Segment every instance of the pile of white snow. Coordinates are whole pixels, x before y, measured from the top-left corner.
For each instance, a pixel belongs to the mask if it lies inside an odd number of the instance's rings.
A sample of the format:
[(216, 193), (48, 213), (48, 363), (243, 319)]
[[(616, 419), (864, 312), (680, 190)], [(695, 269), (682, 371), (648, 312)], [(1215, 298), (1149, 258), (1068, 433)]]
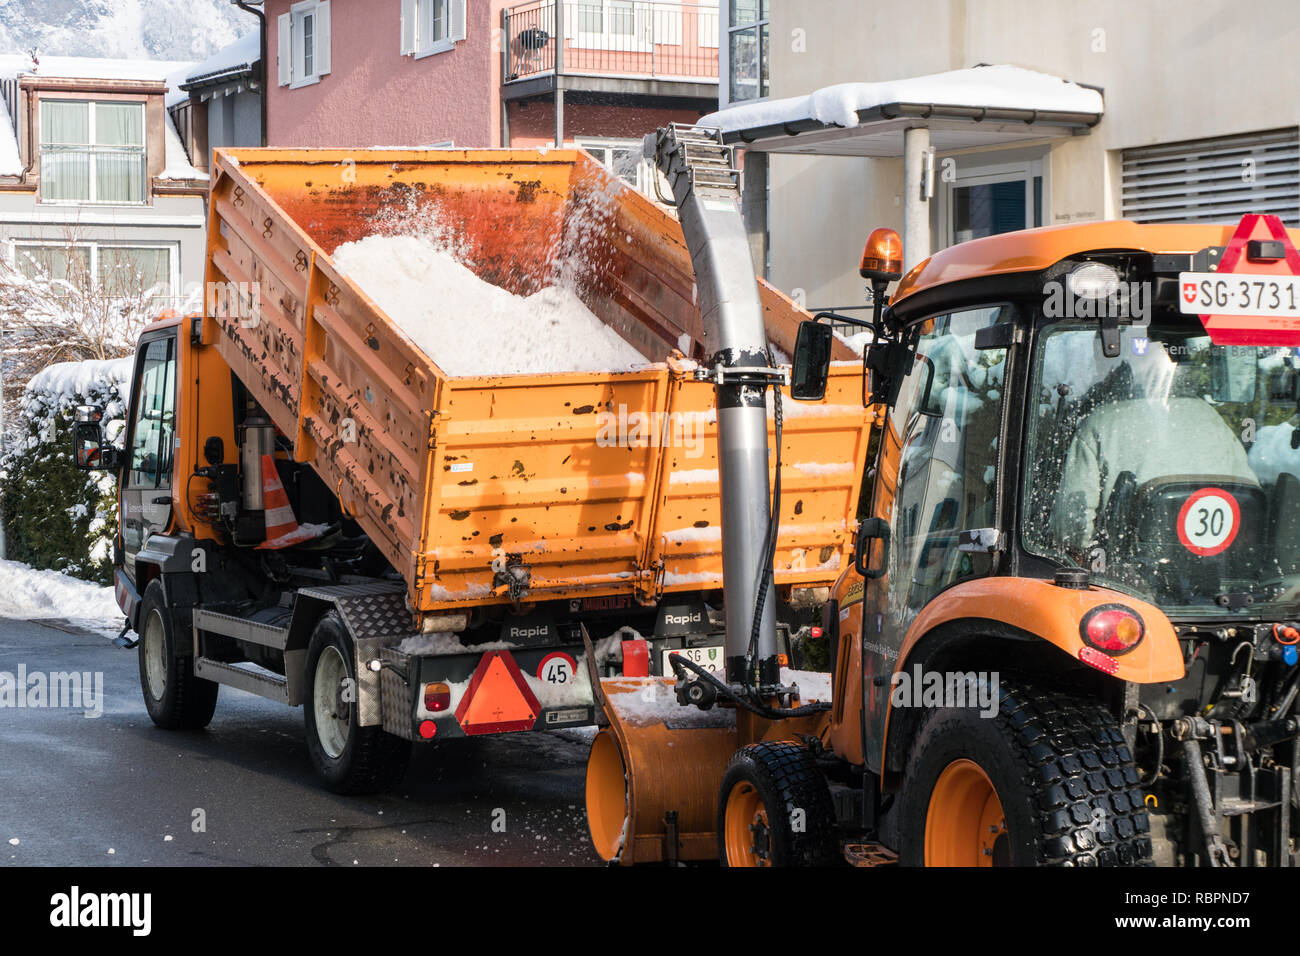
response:
[(117, 605), (112, 588), (90, 583), (50, 570), (38, 570), (17, 561), (0, 560), (0, 618), (27, 619), (54, 618), (71, 621), (89, 629), (114, 637), (119, 632), (124, 617)]
[(409, 235), (391, 236), (374, 235), (339, 246), (332, 257), (337, 267), (360, 286), (443, 371), (454, 376), (525, 374), (627, 370), (648, 360), (593, 314), (571, 289), (552, 285), (528, 296), (517, 296), (480, 278), (433, 238)]
[(996, 109), (1017, 109), (1053, 112), (1103, 113), (1103, 96), (1097, 91), (1048, 74), (1008, 65), (988, 65), (936, 74), (887, 81), (842, 83), (822, 88), (807, 95), (733, 106), (702, 117), (698, 123), (730, 131), (814, 120), (827, 125), (854, 128), (859, 124), (858, 112), (896, 103), (906, 103)]

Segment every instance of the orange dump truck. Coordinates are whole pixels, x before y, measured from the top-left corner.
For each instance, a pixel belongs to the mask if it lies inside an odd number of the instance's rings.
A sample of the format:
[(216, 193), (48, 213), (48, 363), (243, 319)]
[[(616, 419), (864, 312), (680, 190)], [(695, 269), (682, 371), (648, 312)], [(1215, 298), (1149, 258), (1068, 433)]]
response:
[[(351, 792), (381, 788), (401, 774), (413, 740), (591, 724), (593, 674), (661, 675), (671, 649), (707, 666), (721, 665), (721, 541), (714, 387), (698, 363), (711, 352), (696, 302), (691, 259), (676, 220), (578, 151), (217, 151), (209, 208), (205, 314), (156, 322), (141, 335), (124, 449), (105, 446), (93, 420), (78, 425), (78, 459), (119, 471), (121, 503), (116, 582), (118, 601), (139, 638), (141, 683), (150, 715), (159, 727), (202, 727), (213, 715), (219, 684), (304, 706), (312, 761), (331, 788)], [(622, 371), (457, 377), (446, 374), (330, 257), (339, 245), (405, 224), (433, 224), (477, 276), (520, 296), (561, 280), (605, 323), (650, 361)], [(781, 444), (783, 510), (774, 566), (785, 640), (849, 557), (869, 431), (857, 360), (845, 348), (821, 403), (787, 405)], [(788, 355), (804, 312), (766, 284), (761, 291), (770, 342)], [(464, 336), (476, 335), (476, 315), (463, 315)]]

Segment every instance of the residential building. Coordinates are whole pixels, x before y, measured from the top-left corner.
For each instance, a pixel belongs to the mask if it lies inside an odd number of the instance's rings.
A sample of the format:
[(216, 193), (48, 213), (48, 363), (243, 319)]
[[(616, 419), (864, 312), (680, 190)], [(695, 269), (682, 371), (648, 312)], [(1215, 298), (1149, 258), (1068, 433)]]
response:
[(718, 37), (717, 0), (533, 0), (524, 4), (505, 0), (266, 0), (268, 58), (276, 61), (267, 92), (267, 143), (276, 146), (532, 147), (559, 143), (584, 147), (626, 180), (646, 190), (650, 186), (648, 168), (641, 157), (641, 136), (668, 122), (693, 122), (717, 105)]
[(28, 56), (0, 55), (0, 238), (6, 258), (27, 274), (45, 273), (57, 278), (82, 278), (110, 293), (143, 287), (154, 290), (160, 302), (181, 295), (187, 283), (202, 282), (207, 175), (191, 165), (166, 106), (184, 96), (175, 85), (192, 63), (43, 57), (35, 64)]
[(210, 169), (210, 153), (213, 148), (263, 146), (263, 84), (260, 57), (260, 32), (256, 28), (244, 37), (219, 51), (187, 72), (177, 87), (189, 95), (170, 107), (171, 116), (196, 167), (206, 172)]
[[(1291, 93), (1300, 70), (1290, 52), (1300, 25), (1300, 8), (1286, 0), (1261, 0), (1246, 7), (1224, 0), (1202, 2), (1094, 0), (1045, 4), (1031, 0), (916, 0), (906, 5), (865, 4), (858, 0), (723, 0), (721, 108), (766, 103), (760, 113), (721, 113), (730, 140), (751, 150), (745, 158), (756, 253), (775, 285), (817, 307), (861, 303), (864, 291), (857, 269), (864, 239), (875, 225), (905, 230), (903, 208), (918, 197), (924, 228), (907, 252), (909, 263), (954, 242), (1011, 229), (1099, 219), (1234, 221), (1245, 211), (1275, 212), (1291, 225), (1300, 225), (1300, 102)], [(1038, 102), (1030, 92), (1004, 112), (941, 118), (943, 102), (929, 101), (893, 117), (863, 110), (849, 130), (802, 116), (796, 133), (771, 120), (795, 116), (786, 100), (844, 83), (889, 83), (875, 91), (887, 101), (910, 78), (973, 68), (983, 64), (1007, 65), (1071, 81), (1075, 90), (1098, 90), (1105, 105), (1088, 116), (1011, 115)], [(919, 130), (916, 173), (905, 180), (904, 129)], [(830, 90), (818, 100), (827, 109), (838, 95)]]

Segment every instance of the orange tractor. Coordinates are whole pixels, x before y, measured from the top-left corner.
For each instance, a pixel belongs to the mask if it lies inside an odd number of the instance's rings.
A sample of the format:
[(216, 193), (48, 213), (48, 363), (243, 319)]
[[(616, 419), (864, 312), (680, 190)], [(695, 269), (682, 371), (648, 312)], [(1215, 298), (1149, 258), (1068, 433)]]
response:
[[(870, 322), (827, 313), (802, 325), (792, 364), (792, 398), (817, 401), (825, 392), (835, 325), (867, 326), (874, 335), (862, 365), (875, 406), (874, 461), (866, 467), (854, 562), (833, 587), (822, 618), (833, 670), (826, 687), (779, 670), (765, 604), (780, 489), (766, 487), (766, 447), (756, 479), (724, 463), (742, 442), (719, 412), (727, 621), (725, 678), (672, 654), (675, 677), (598, 681), (605, 725), (591, 749), (586, 792), (591, 838), (604, 859), (625, 864), (717, 859), (729, 867), (816, 864), (1288, 866), (1296, 864), (1300, 578), (1300, 267), (1290, 233), (1274, 217), (1248, 216), (1239, 226), (1096, 223), (998, 235), (940, 251), (901, 277), (901, 243), (891, 230), (873, 232), (861, 264), (876, 304)], [(709, 173), (723, 147), (709, 130), (663, 130), (654, 141), (696, 263), (706, 324), (717, 323), (719, 409), (764, 413), (763, 342), (743, 339), (736, 311), (754, 300), (740, 269), (722, 269), (739, 226), (730, 184)], [(728, 496), (744, 496), (731, 527)], [(729, 546), (747, 550), (728, 566)]]

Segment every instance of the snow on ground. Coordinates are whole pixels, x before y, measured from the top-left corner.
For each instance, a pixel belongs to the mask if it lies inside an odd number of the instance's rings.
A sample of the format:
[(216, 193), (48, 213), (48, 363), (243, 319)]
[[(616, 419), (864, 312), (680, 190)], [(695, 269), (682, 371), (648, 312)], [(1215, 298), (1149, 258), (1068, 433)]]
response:
[(87, 582), (48, 570), (38, 570), (17, 561), (0, 560), (0, 618), (32, 619), (51, 618), (71, 621), (90, 630), (110, 636), (117, 636), (124, 617), (114, 600), (113, 588)]
[(782, 667), (780, 675), (780, 680), (783, 685), (798, 684), (801, 700), (805, 702), (814, 700), (828, 702), (832, 700), (832, 673), (797, 670)]
[(732, 107), (706, 115), (699, 120), (701, 126), (717, 126), (728, 132), (809, 120), (852, 129), (858, 125), (858, 111), (896, 103), (915, 103), (947, 106), (1028, 109), (1043, 111), (1102, 113), (1104, 100), (1099, 92), (1048, 74), (1007, 65), (992, 65), (909, 78), (871, 83), (844, 83), (825, 87), (807, 95)]
[(586, 307), (572, 290), (552, 286), (528, 296), (517, 296), (479, 278), (443, 246), (427, 236), (372, 236), (340, 246), (332, 255), (336, 266), (360, 286), (440, 368), (452, 376), (491, 375), (625, 370), (648, 361)]

